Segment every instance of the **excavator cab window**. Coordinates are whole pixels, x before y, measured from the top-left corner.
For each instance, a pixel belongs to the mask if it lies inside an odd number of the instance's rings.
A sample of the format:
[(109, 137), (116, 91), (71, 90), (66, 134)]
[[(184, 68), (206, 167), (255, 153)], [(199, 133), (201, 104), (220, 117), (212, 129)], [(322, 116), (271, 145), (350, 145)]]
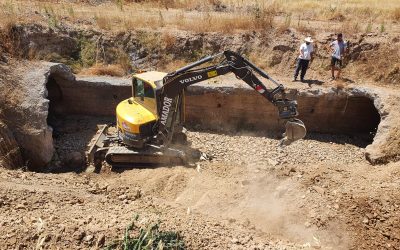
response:
[(134, 97), (138, 97), (143, 101), (145, 97), (148, 98), (154, 98), (154, 91), (150, 84), (149, 84), (144, 81), (137, 78), (133, 78), (133, 95)]
[(153, 89), (149, 84), (145, 83), (144, 86), (144, 97), (149, 98), (154, 98), (154, 91)]

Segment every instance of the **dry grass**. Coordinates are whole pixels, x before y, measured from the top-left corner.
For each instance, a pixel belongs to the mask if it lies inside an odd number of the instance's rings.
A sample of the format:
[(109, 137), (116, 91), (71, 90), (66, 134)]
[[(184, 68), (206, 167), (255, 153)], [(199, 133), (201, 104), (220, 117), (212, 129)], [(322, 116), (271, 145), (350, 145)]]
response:
[(284, 21), (282, 21), (279, 25), (278, 23), (277, 29), (278, 33), (283, 33), (288, 30), (291, 26), (292, 20), (292, 15), (290, 14), (286, 14), (288, 15), (285, 15)]
[(298, 20), (297, 26), (295, 26), (296, 30), (301, 33), (304, 35), (302, 36), (314, 36), (316, 31), (314, 27), (312, 27), (308, 21), (306, 21)]
[(361, 31), (361, 27), (358, 21), (352, 21), (348, 20), (344, 22), (343, 22), (341, 26), (337, 29), (337, 33), (341, 32), (347, 34), (355, 34)]
[(269, 1), (255, 0), (246, 1), (238, 0), (209, 0), (205, 1), (195, 0), (142, 0), (136, 0), (114, 1), (96, 6), (87, 4), (77, 3), (13, 0), (0, 0), (0, 14), (1, 20), (0, 25), (8, 20), (14, 20), (14, 22), (46, 22), (51, 26), (56, 27), (65, 22), (71, 22), (76, 25), (85, 24), (97, 25), (100, 29), (114, 31), (128, 30), (142, 28), (158, 29), (163, 28), (169, 28), (202, 32), (218, 32), (231, 33), (242, 30), (259, 30), (268, 29), (273, 26), (278, 27), (283, 30), (289, 27), (287, 20), (276, 22), (276, 17), (284, 19), (290, 16), (295, 21), (298, 16), (302, 20), (330, 20), (335, 22), (354, 21), (363, 23), (372, 22), (379, 23), (400, 20), (400, 0), (338, 0), (334, 1), (322, 0), (318, 1), (312, 0), (273, 0)]
[(246, 15), (234, 16), (227, 14), (223, 14), (219, 15), (207, 13), (205, 14), (201, 14), (199, 18), (191, 19), (187, 18), (183, 18), (183, 20), (180, 24), (180, 28), (186, 30), (197, 32), (213, 32), (232, 33), (236, 32), (240, 30), (270, 30), (273, 26), (273, 16), (261, 15), (263, 16), (250, 16)]
[(13, 20), (9, 20), (9, 21), (5, 23), (3, 27), (0, 30), (0, 44), (1, 52), (5, 52), (15, 57), (17, 57), (21, 56), (21, 52), (19, 48), (19, 36), (14, 28), (15, 24)]
[(239, 30), (247, 30), (268, 29), (272, 27), (275, 14), (273, 7), (264, 5), (259, 7), (249, 13), (218, 13), (210, 11), (200, 12), (186, 12), (182, 10), (163, 10), (149, 9), (152, 11), (136, 10), (125, 10), (123, 13), (110, 11), (106, 13), (97, 12), (95, 19), (99, 28), (107, 30), (113, 30), (117, 29), (129, 30), (139, 28), (147, 28), (158, 29), (163, 27), (194, 31), (195, 32), (215, 32), (232, 33)]
[(94, 18), (97, 25), (100, 29), (107, 30), (111, 30), (113, 26), (112, 24), (115, 23), (112, 19), (107, 16), (107, 14), (102, 15), (98, 14), (96, 14)]
[(163, 33), (162, 37), (162, 41), (166, 49), (168, 50), (172, 49), (175, 45), (176, 40), (176, 36), (175, 36), (168, 32), (164, 32), (166, 33)]
[(396, 8), (393, 10), (392, 17), (395, 21), (400, 22), (400, 7), (399, 7), (397, 8)]
[(334, 85), (338, 91), (340, 91), (344, 89), (345, 87), (345, 83), (341, 80), (339, 79), (335, 81), (334, 84)]
[(122, 66), (120, 65), (108, 65), (98, 64), (86, 69), (81, 70), (80, 73), (82, 75), (100, 75), (115, 76), (120, 77), (125, 75), (125, 72)]
[(189, 62), (185, 60), (179, 59), (169, 60), (172, 58), (164, 57), (162, 61), (161, 59), (158, 65), (158, 69), (162, 71), (169, 72), (170, 72), (177, 69), (182, 67), (188, 64)]

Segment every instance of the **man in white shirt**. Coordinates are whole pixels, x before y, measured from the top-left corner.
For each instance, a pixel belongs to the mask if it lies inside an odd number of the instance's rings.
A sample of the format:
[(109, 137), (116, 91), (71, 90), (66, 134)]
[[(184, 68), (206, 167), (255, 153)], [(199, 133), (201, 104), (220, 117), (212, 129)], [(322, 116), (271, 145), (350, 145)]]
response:
[(329, 44), (332, 52), (331, 62), (331, 66), (332, 80), (336, 79), (335, 78), (334, 72), (336, 68), (338, 72), (336, 78), (340, 77), (341, 70), (343, 62), (342, 60), (346, 53), (347, 49), (347, 44), (348, 43), (343, 40), (343, 34), (339, 33), (336, 40)]
[(299, 50), (300, 54), (298, 58), (297, 57), (297, 62), (296, 69), (294, 75), (294, 81), (297, 81), (297, 78), (300, 71), (301, 71), (300, 78), (301, 82), (304, 82), (304, 78), (310, 62), (312, 60), (313, 52), (313, 44), (312, 46), (313, 41), (311, 37), (307, 37), (304, 39), (304, 43), (302, 43)]

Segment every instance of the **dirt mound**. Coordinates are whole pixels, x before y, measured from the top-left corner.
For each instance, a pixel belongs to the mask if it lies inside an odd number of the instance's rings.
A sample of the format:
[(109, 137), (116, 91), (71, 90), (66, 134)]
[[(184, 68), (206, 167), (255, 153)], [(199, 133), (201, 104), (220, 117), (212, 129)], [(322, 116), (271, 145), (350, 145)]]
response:
[(382, 35), (372, 34), (367, 34), (360, 37), (358, 42), (352, 44), (350, 58), (351, 62), (356, 64), (351, 66), (352, 71), (357, 72), (365, 78), (371, 78), (378, 82), (385, 82), (396, 86), (400, 81), (400, 63), (398, 59), (400, 56), (400, 40), (396, 37), (391, 37), (386, 34)]

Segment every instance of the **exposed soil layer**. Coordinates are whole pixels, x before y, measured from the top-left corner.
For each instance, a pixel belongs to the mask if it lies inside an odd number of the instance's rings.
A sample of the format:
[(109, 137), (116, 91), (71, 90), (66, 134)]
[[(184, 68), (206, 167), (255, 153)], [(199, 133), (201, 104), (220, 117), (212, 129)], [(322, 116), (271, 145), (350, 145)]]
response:
[[(222, 131), (227, 130), (246, 130), (267, 132), (282, 131), (282, 122), (279, 121), (276, 107), (260, 96), (253, 90), (249, 88), (231, 88), (206, 87), (202, 86), (200, 87), (191, 87), (187, 93), (187, 122), (192, 125), (198, 125), (199, 127)], [(354, 135), (369, 135), (371, 143), (380, 121), (380, 116), (371, 98), (343, 91), (336, 92), (332, 90), (320, 93), (312, 93), (305, 91), (298, 93), (293, 90), (289, 90), (294, 98), (298, 101), (299, 118), (304, 122), (308, 131), (311, 132)]]

